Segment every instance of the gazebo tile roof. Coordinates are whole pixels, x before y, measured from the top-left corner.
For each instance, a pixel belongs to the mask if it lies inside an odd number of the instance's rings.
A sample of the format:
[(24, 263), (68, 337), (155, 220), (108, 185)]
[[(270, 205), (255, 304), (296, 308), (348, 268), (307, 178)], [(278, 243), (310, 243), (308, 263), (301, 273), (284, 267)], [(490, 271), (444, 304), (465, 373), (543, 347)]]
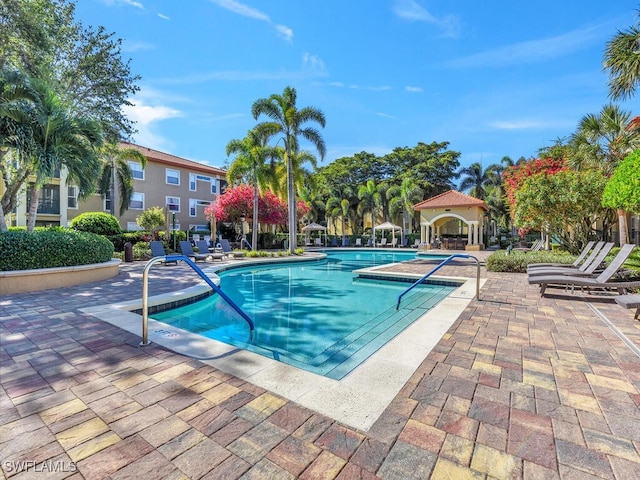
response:
[(488, 210), (485, 202), (476, 198), (454, 190), (450, 190), (448, 191), (414, 205), (414, 210), (418, 211), (423, 209), (432, 208), (459, 207), (465, 207), (476, 206)]

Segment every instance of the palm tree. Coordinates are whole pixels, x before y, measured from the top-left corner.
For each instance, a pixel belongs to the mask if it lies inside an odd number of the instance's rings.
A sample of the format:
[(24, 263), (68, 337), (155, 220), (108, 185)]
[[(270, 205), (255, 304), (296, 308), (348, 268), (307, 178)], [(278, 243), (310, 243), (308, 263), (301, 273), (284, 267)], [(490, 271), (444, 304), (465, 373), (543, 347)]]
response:
[[(577, 131), (570, 138), (570, 147), (569, 165), (576, 169), (598, 168), (607, 176), (611, 176), (615, 168), (626, 155), (632, 151), (640, 148), (640, 129), (632, 126), (631, 113), (621, 110), (618, 106), (610, 104), (603, 107), (599, 114), (587, 114), (580, 120)], [(620, 241), (621, 246), (628, 243), (626, 213), (622, 210), (618, 210)]]
[(389, 211), (392, 216), (401, 214), (403, 226), (402, 231), (402, 242), (404, 242), (405, 231), (407, 222), (410, 223), (414, 213), (413, 206), (424, 198), (424, 193), (421, 188), (417, 185), (413, 179), (409, 178), (405, 178), (400, 186), (396, 185), (389, 188), (386, 193), (389, 203)]
[(100, 156), (102, 160), (102, 170), (98, 182), (98, 192), (103, 198), (109, 193), (110, 205), (110, 214), (115, 216), (115, 209), (116, 201), (115, 192), (117, 184), (120, 200), (119, 215), (123, 215), (128, 208), (133, 194), (133, 176), (128, 163), (129, 160), (138, 162), (144, 170), (146, 166), (147, 159), (140, 151), (132, 147), (119, 147), (118, 145), (110, 144), (104, 146), (100, 152)]
[[(31, 166), (25, 157), (27, 146), (32, 137), (32, 131), (29, 113), (32, 102), (36, 97), (28, 78), (15, 71), (4, 68), (0, 73), (0, 177), (4, 183), (4, 191), (0, 201), (0, 231), (7, 231), (5, 212), (9, 214), (15, 209), (18, 193), (31, 173)], [(5, 157), (9, 158), (5, 162)]]
[(609, 72), (609, 85), (610, 95), (613, 100), (623, 100), (631, 96), (639, 86), (640, 82), (640, 57), (638, 54), (638, 46), (640, 43), (640, 28), (637, 26), (632, 26), (624, 31), (619, 31), (612, 39), (607, 42), (604, 54), (604, 68)]
[[(462, 168), (459, 172), (459, 176), (464, 176), (459, 187), (462, 192), (468, 190), (471, 196), (484, 200), (486, 195), (488, 185), (497, 185), (500, 181), (500, 174), (504, 168), (500, 165), (495, 164), (488, 166), (484, 171), (481, 162), (475, 162), (468, 167)], [(504, 157), (502, 161), (506, 161), (508, 157)]]
[(346, 225), (345, 224), (347, 220), (354, 220), (350, 218), (353, 212), (351, 208), (351, 202), (354, 192), (351, 186), (344, 184), (340, 184), (331, 188), (330, 192), (330, 196), (326, 204), (326, 210), (327, 214), (334, 219), (340, 217), (341, 219), (342, 240), (344, 245)]
[(315, 122), (324, 127), (326, 122), (322, 111), (312, 107), (305, 107), (300, 109), (296, 108), (296, 90), (291, 87), (286, 87), (282, 95), (274, 94), (268, 98), (258, 99), (252, 106), (252, 113), (256, 121), (261, 115), (265, 115), (272, 120), (264, 123), (275, 126), (277, 133), (284, 142), (285, 160), (287, 171), (287, 190), (289, 214), (289, 251), (293, 254), (296, 247), (297, 219), (296, 210), (296, 191), (294, 167), (299, 149), (298, 137), (301, 137), (312, 144), (320, 154), (320, 158), (324, 159), (326, 148), (323, 138), (315, 128), (302, 126), (308, 122)]
[(383, 195), (381, 192), (382, 189), (372, 180), (368, 180), (366, 184), (359, 187), (358, 192), (358, 198), (360, 201), (358, 209), (363, 217), (367, 213), (371, 214), (372, 224), (372, 233), (375, 222), (382, 210), (383, 204)]
[[(267, 184), (273, 181), (273, 163), (282, 156), (281, 149), (276, 147), (268, 147), (267, 142), (269, 135), (268, 130), (258, 128), (249, 131), (243, 140), (235, 139), (228, 143), (226, 149), (227, 155), (236, 154), (235, 159), (230, 166), (227, 172), (227, 178), (230, 184), (234, 184), (239, 177), (247, 176), (249, 183), (253, 185), (254, 192), (252, 222), (252, 237), (251, 248), (256, 250), (258, 239), (259, 191), (263, 191), (267, 188)], [(271, 164), (266, 163), (268, 159), (272, 160)]]
[(13, 121), (21, 125), (29, 125), (28, 133), (19, 144), (11, 145), (18, 150), (17, 156), (21, 159), (23, 170), (36, 177), (30, 192), (30, 205), (27, 221), (27, 230), (32, 232), (35, 227), (39, 196), (39, 190), (49, 178), (54, 177), (62, 166), (68, 171), (67, 181), (78, 184), (80, 199), (93, 193), (100, 168), (100, 162), (96, 149), (101, 145), (102, 137), (98, 122), (82, 116), (73, 115), (60, 101), (48, 84), (40, 80), (26, 80), (24, 86), (27, 94), (21, 103), (21, 108), (12, 110), (10, 114)]

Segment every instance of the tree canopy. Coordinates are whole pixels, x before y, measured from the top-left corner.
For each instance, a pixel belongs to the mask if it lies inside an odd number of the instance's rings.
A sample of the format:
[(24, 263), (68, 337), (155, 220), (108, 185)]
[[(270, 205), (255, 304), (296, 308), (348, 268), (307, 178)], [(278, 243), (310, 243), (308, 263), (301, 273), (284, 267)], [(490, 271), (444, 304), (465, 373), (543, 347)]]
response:
[(606, 207), (640, 213), (640, 150), (636, 150), (625, 158), (616, 168), (613, 174), (606, 185), (602, 197), (602, 204)]

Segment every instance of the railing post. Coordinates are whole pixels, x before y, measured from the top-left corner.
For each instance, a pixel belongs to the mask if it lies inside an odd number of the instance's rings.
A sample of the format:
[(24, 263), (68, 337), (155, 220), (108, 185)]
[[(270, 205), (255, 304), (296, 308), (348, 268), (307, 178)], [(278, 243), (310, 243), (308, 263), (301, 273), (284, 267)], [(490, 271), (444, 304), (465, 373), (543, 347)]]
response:
[(168, 255), (163, 257), (155, 257), (148, 261), (143, 271), (142, 314), (142, 340), (138, 345), (143, 347), (147, 346), (151, 343), (148, 339), (148, 273), (152, 265), (158, 262), (184, 261), (217, 293), (249, 324), (251, 341), (253, 341), (253, 336), (255, 327), (253, 322), (244, 311), (239, 308), (206, 274), (187, 257), (183, 255)]

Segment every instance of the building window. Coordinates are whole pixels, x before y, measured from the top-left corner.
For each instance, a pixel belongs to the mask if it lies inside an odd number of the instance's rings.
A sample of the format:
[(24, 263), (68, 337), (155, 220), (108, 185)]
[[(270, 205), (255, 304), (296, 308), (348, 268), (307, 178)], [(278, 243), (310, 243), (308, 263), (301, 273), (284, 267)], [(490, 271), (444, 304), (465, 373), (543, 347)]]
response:
[(216, 194), (217, 192), (217, 180), (214, 178), (212, 178), (211, 181), (211, 192), (212, 194)]
[[(213, 184), (216, 179), (209, 176), (191, 173), (189, 175), (189, 191), (197, 191), (197, 182), (200, 181), (205, 182), (208, 184)], [(214, 193), (216, 192), (211, 192)]]
[(192, 218), (198, 216), (198, 212), (197, 211), (198, 207), (202, 207), (203, 208), (208, 206), (212, 202), (204, 200), (190, 199), (189, 202), (189, 214)]
[(172, 185), (180, 185), (180, 173), (179, 171), (170, 169), (166, 169), (166, 183)]
[(104, 196), (104, 211), (110, 212), (111, 210), (111, 199), (110, 192), (106, 192)]
[(169, 211), (177, 213), (181, 212), (180, 211), (180, 199), (179, 197), (175, 197), (167, 196), (166, 199), (166, 204), (169, 208)]
[(131, 200), (129, 204), (129, 208), (131, 209), (140, 210), (144, 210), (144, 198), (145, 200), (144, 193), (142, 193), (134, 192), (132, 195)]
[(78, 200), (77, 202), (78, 194), (78, 187), (74, 186), (68, 186), (68, 197), (67, 204), (68, 208), (77, 209), (78, 207)]
[(206, 231), (210, 230), (210, 225), (196, 224), (190, 224), (189, 226), (189, 230), (198, 232), (199, 231)]
[(144, 170), (141, 165), (140, 163), (133, 161), (128, 161), (128, 165), (131, 171), (132, 175), (133, 178), (137, 180), (144, 180)]
[(127, 230), (130, 231), (140, 231), (144, 229), (143, 227), (137, 224), (137, 222), (127, 222)]
[[(51, 214), (60, 215), (60, 185), (45, 185), (40, 189), (37, 211), (38, 214)], [(29, 211), (31, 206), (31, 190), (34, 188), (32, 183), (29, 188), (26, 205), (27, 211)]]

